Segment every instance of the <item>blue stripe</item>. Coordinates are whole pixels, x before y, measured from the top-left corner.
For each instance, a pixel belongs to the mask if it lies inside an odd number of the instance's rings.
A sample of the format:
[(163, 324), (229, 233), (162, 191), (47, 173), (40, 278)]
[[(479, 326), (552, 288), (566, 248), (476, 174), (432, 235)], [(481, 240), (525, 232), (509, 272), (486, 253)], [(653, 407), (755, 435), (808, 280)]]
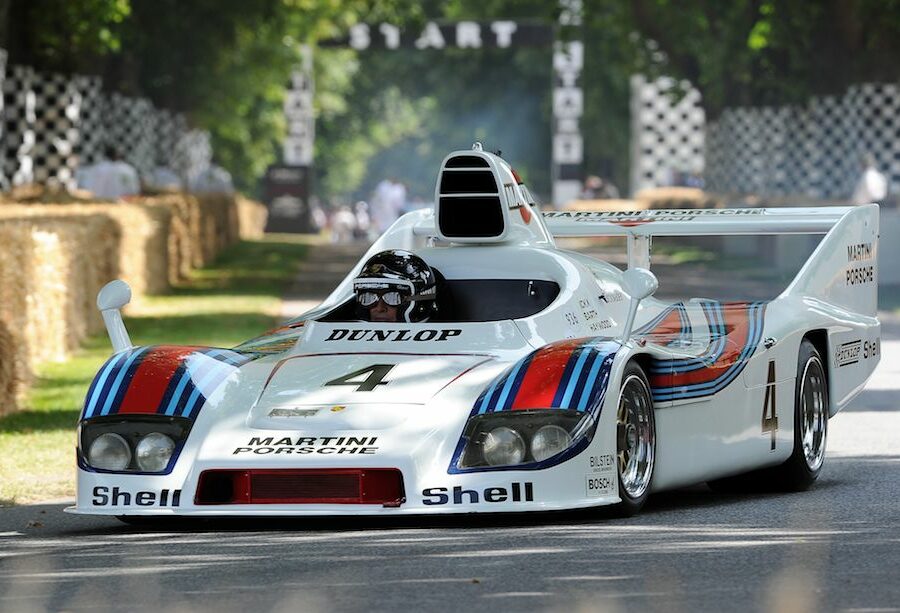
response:
[(566, 389), (561, 401), (557, 406), (561, 408), (568, 408), (569, 403), (573, 394), (585, 362), (592, 351), (590, 347), (584, 347), (581, 351), (570, 376), (566, 384)]
[(591, 346), (590, 353), (579, 374), (570, 399), (565, 407), (571, 410), (576, 410), (581, 397), (587, 386), (587, 382), (594, 365), (598, 361), (602, 361), (603, 354)]
[(502, 410), (512, 387), (515, 379), (523, 366), (523, 361), (519, 361), (513, 368), (511, 372), (507, 375), (505, 384), (502, 388), (495, 405), (495, 410), (498, 409)]
[[(189, 416), (198, 398), (202, 394), (201, 389), (207, 388), (210, 382), (215, 380), (217, 376), (224, 375), (218, 383), (233, 372), (236, 368), (213, 359), (213, 364), (209, 365), (205, 371), (202, 378), (195, 386), (182, 411), (182, 416)], [(209, 396), (215, 391), (215, 386), (210, 390), (206, 390), (208, 393), (203, 394), (204, 399)]]
[[(199, 350), (187, 355), (183, 360), (183, 364), (176, 372), (181, 374), (177, 384), (169, 397), (169, 400), (164, 411), (165, 415), (174, 415), (182, 398), (185, 389), (192, 378), (192, 374), (189, 362), (191, 357), (199, 355), (214, 356), (217, 354), (224, 354), (226, 350), (212, 349), (208, 350)], [(168, 393), (168, 389), (160, 406), (165, 403), (165, 398)]]
[(82, 418), (86, 418), (91, 410), (91, 404), (96, 395), (99, 394), (98, 382), (100, 379), (100, 374), (108, 368), (111, 368), (112, 363), (121, 356), (114, 355), (106, 361), (93, 379), (84, 399), (82, 414)]
[(530, 367), (535, 352), (533, 352), (521, 360), (517, 372), (511, 378), (512, 384), (510, 392), (504, 402), (498, 404), (498, 410), (509, 410), (514, 402), (521, 385)]
[(105, 402), (100, 412), (100, 416), (108, 414), (119, 389), (124, 378), (129, 369), (137, 358), (140, 355), (147, 351), (150, 347), (142, 347), (139, 350), (132, 352), (128, 359), (119, 371), (106, 398)]
[(581, 412), (585, 411), (588, 401), (601, 368), (606, 359), (606, 355), (597, 355), (587, 377), (587, 381), (582, 392), (577, 405), (577, 410)]
[(102, 400), (103, 394), (103, 390), (112, 370), (118, 363), (123, 361), (131, 353), (128, 351), (124, 351), (109, 360), (100, 375), (97, 379), (95, 388), (84, 414), (85, 417), (91, 417), (98, 403)]
[(479, 413), (485, 413), (488, 409), (489, 404), (489, 400), (495, 391), (499, 383), (504, 380), (502, 376), (496, 379), (488, 390), (483, 399), (479, 408)]

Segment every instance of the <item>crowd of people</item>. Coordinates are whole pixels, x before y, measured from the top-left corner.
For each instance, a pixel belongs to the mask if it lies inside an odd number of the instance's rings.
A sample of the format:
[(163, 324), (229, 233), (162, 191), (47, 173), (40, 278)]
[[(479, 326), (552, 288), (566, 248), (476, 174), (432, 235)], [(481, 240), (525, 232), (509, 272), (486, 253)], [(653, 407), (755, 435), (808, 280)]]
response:
[(120, 151), (111, 145), (104, 150), (103, 156), (97, 163), (80, 167), (76, 173), (76, 179), (79, 189), (89, 192), (98, 198), (112, 200), (125, 199), (145, 193), (188, 191), (195, 193), (233, 193), (234, 189), (231, 175), (224, 168), (212, 163), (200, 172), (190, 177), (183, 177), (167, 166), (159, 165), (142, 177), (135, 167), (126, 161)]
[(418, 198), (410, 199), (406, 185), (394, 177), (379, 182), (374, 189), (370, 201), (357, 201), (354, 205), (340, 204), (335, 206), (328, 215), (320, 208), (313, 208), (313, 223), (320, 229), (330, 228), (331, 240), (335, 243), (345, 243), (357, 240), (364, 241), (374, 240), (386, 230), (402, 215), (413, 210), (429, 206), (428, 202)]

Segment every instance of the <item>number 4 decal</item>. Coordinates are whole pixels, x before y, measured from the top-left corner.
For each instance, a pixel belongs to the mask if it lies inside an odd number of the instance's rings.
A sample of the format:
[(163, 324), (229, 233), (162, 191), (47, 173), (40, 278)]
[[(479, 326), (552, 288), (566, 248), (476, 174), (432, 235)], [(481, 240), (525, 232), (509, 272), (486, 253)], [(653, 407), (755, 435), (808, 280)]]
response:
[(762, 433), (771, 432), (771, 450), (775, 450), (776, 446), (776, 433), (778, 425), (778, 421), (776, 409), (776, 389), (775, 384), (776, 380), (775, 367), (775, 360), (770, 360), (768, 367), (768, 374), (762, 416)]
[(389, 382), (383, 379), (395, 365), (391, 364), (376, 364), (353, 372), (346, 375), (327, 382), (324, 386), (334, 386), (341, 385), (356, 386), (356, 391), (374, 391), (378, 385), (385, 385)]

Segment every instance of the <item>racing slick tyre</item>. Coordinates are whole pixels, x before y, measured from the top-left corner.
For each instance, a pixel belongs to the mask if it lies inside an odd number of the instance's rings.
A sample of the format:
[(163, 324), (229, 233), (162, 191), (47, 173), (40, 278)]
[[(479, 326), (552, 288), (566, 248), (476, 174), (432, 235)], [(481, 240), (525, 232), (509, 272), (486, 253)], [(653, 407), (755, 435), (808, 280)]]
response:
[(753, 491), (803, 491), (809, 488), (818, 476), (824, 461), (828, 419), (828, 390), (824, 364), (818, 351), (808, 339), (804, 338), (800, 345), (795, 386), (793, 451), (789, 459), (780, 465), (737, 476), (712, 481), (707, 484), (715, 491), (725, 493)]
[(656, 442), (655, 421), (652, 396), (647, 378), (642, 368), (634, 362), (629, 362), (624, 371), (617, 406), (617, 462), (618, 488), (621, 502), (611, 508), (611, 514), (621, 517), (634, 515), (642, 508), (649, 494), (655, 463)]

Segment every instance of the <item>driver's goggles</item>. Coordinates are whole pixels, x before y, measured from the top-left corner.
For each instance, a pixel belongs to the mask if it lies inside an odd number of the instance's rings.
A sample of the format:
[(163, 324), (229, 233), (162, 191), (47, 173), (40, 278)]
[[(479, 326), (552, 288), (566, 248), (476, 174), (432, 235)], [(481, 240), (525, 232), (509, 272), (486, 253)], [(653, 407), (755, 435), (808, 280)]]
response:
[(360, 305), (364, 307), (370, 307), (374, 305), (381, 299), (386, 305), (394, 307), (401, 305), (404, 301), (408, 300), (409, 296), (395, 290), (383, 292), (382, 293), (369, 291), (357, 293), (357, 300)]

